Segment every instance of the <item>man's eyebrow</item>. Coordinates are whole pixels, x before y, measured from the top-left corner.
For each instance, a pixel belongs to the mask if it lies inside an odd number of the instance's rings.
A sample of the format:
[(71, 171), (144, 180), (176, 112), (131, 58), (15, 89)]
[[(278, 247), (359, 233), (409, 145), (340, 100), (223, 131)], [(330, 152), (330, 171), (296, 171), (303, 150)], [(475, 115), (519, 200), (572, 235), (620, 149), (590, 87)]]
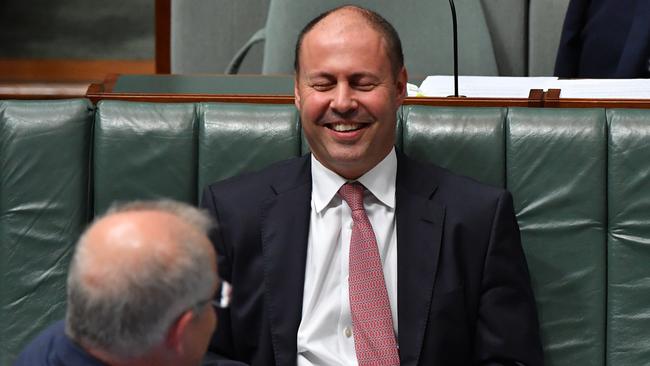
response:
[[(379, 80), (380, 78), (379, 76), (373, 73), (369, 72), (362, 71), (360, 72), (356, 72), (346, 77), (351, 80), (358, 80), (364, 78), (369, 78), (375, 80)], [(335, 79), (337, 78), (334, 74), (322, 71), (323, 72), (319, 71), (306, 75), (306, 79), (311, 80), (320, 78), (327, 79)]]
[(316, 71), (318, 72), (311, 73), (306, 75), (306, 76), (308, 80), (320, 78), (330, 79), (334, 79), (335, 77), (333, 74), (322, 71)]
[(379, 76), (373, 73), (369, 72), (356, 72), (358, 73), (353, 73), (350, 78), (353, 79), (370, 78), (375, 79), (379, 79)]

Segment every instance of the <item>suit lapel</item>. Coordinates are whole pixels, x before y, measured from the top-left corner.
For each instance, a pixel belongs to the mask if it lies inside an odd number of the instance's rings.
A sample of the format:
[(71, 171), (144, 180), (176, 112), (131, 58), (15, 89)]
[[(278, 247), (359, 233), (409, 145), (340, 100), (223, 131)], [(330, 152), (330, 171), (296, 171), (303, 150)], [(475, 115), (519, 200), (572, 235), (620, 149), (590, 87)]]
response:
[(303, 157), (301, 165), (296, 169), (286, 170), (278, 175), (278, 179), (271, 187), (274, 194), (265, 204), (262, 210), (262, 224), (261, 228), (263, 251), (265, 287), (265, 309), (268, 315), (276, 365), (295, 365), (297, 352), (296, 336), (301, 318), (306, 255), (309, 226), (311, 189), (311, 176), (309, 159)]
[(423, 172), (428, 171), (399, 153), (396, 193), (397, 248), (398, 284), (398, 317), (400, 356), (401, 365), (417, 365), (429, 316), (429, 310), (438, 264), (444, 218), (444, 207), (431, 200), (437, 187), (434, 177), (423, 176)]

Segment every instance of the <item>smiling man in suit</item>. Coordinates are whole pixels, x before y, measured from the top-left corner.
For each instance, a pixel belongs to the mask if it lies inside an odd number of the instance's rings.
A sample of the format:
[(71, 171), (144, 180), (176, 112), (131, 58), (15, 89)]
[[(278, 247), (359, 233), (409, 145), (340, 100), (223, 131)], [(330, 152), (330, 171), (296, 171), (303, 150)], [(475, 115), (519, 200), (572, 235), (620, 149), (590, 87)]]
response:
[(214, 339), (214, 352), (254, 365), (542, 365), (542, 355), (535, 305), (510, 193), (453, 174), (441, 168), (417, 162), (394, 150), (396, 113), (404, 99), (407, 79), (399, 37), (393, 27), (375, 12), (346, 5), (317, 17), (303, 29), (296, 45), (295, 101), (312, 154), (279, 163), (260, 171), (213, 184), (205, 189), (202, 204), (219, 220), (219, 230), (211, 237), (218, 249), (220, 276), (232, 285), (230, 306), (220, 314), (220, 326)]

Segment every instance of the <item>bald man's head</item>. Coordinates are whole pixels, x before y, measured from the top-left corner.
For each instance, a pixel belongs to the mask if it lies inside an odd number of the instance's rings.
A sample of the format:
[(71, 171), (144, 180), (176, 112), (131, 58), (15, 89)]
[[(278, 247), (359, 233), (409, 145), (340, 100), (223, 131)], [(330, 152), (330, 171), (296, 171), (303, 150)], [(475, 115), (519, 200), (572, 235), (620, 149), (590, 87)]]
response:
[(341, 22), (339, 21), (349, 22), (355, 19), (362, 21), (365, 26), (369, 27), (378, 33), (383, 39), (385, 43), (386, 53), (390, 61), (394, 76), (396, 76), (404, 66), (404, 59), (401, 41), (397, 32), (390, 22), (374, 11), (361, 7), (353, 5), (345, 5), (327, 11), (312, 19), (299, 33), (294, 52), (294, 70), (297, 76), (300, 70), (300, 55), (304, 38), (310, 32), (327, 21)]
[(211, 299), (216, 285), (216, 258), (212, 245), (206, 235), (212, 223), (205, 214), (187, 205), (170, 201), (132, 203), (114, 208), (90, 226), (78, 242), (68, 277), (68, 308), (66, 316), (66, 330), (69, 336), (82, 344), (123, 359), (139, 356), (162, 342), (169, 328), (179, 315), (202, 301)]
[(203, 233), (174, 214), (162, 211), (144, 209), (144, 210), (120, 212), (111, 214), (93, 224), (88, 230), (80, 242), (77, 255), (82, 257), (78, 262), (78, 269), (85, 286), (90, 290), (95, 288), (100, 291), (121, 290), (124, 285), (124, 281), (128, 281), (132, 270), (136, 268), (149, 268), (157, 266), (175, 268), (177, 261), (182, 260), (182, 242), (191, 240), (202, 246), (209, 247), (209, 242), (202, 238)]

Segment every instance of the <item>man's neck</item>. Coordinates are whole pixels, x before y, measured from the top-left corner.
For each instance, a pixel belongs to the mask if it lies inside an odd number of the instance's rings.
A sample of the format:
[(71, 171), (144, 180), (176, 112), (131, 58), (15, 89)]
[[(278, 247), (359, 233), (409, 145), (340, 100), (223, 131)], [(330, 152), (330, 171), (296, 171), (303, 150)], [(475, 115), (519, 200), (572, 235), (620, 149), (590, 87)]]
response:
[(354, 181), (356, 180), (374, 168), (384, 160), (385, 160), (388, 155), (392, 153), (395, 148), (396, 147), (392, 146), (380, 157), (382, 158), (375, 159), (369, 163), (364, 165), (360, 167), (355, 164), (350, 164), (348, 165), (342, 164), (335, 166), (333, 166), (312, 153), (312, 155), (322, 166), (338, 175), (343, 178), (349, 181)]

